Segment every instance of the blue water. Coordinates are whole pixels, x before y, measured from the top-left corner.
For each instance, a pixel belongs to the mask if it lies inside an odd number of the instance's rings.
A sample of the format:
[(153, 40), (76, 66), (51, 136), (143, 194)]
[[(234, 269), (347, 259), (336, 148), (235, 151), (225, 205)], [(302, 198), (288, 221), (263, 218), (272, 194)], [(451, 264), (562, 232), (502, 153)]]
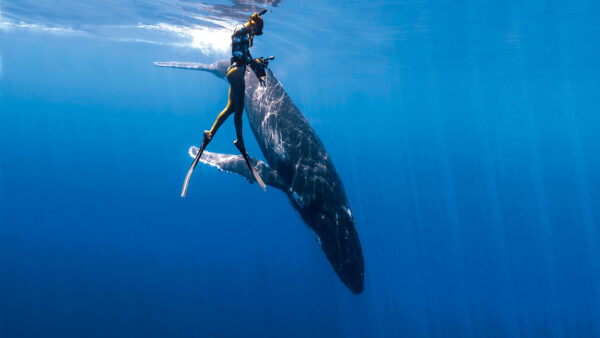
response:
[[(0, 337), (148, 337), (600, 337), (600, 89), (600, 4), (595, 1), (288, 1), (236, 2), (148, 1), (1, 0), (0, 5)], [(207, 73), (154, 68), (152, 61), (212, 62), (227, 57), (229, 29), (259, 8), (268, 8), (264, 35), (256, 38), (253, 56), (276, 55), (270, 67), (322, 139), (344, 183), (363, 249), (365, 260), (365, 291), (356, 297), (339, 281), (310, 231), (281, 191), (271, 188), (266, 193), (243, 178), (202, 165), (196, 168), (186, 199), (178, 197), (189, 164), (188, 147), (199, 142), (227, 101), (227, 83)], [(226, 122), (209, 150), (235, 154), (233, 121)], [(245, 132), (250, 155), (262, 157), (246, 121)]]

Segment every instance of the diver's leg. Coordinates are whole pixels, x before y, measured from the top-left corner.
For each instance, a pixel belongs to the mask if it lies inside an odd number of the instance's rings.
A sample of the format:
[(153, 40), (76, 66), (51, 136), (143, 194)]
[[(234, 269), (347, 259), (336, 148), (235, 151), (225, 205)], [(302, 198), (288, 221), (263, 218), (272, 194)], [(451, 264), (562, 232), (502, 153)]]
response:
[[(240, 74), (242, 74), (241, 82), (243, 86), (243, 71), (239, 67), (235, 67), (230, 69), (226, 75), (226, 77), (230, 84), (228, 95), (228, 103), (224, 110), (219, 114), (212, 127), (208, 132), (209, 139), (212, 139), (220, 127), (226, 120), (235, 110), (236, 106), (239, 105), (239, 96), (237, 93), (240, 87)], [(243, 94), (241, 103), (243, 108)]]
[(212, 127), (209, 131), (205, 132), (205, 134), (208, 133), (209, 138), (212, 139), (212, 138), (216, 133), (220, 127), (226, 120), (234, 111), (234, 105), (232, 101), (232, 89), (230, 85), (228, 97), (228, 101), (227, 105), (221, 113), (219, 114)]
[(235, 104), (235, 112), (234, 119), (237, 139), (234, 142), (235, 145), (241, 153), (248, 167), (256, 180), (262, 189), (266, 191), (266, 186), (265, 184), (256, 170), (247, 153), (243, 139), (243, 135), (242, 131), (243, 125), (243, 120), (242, 120), (244, 105), (245, 86), (242, 78), (240, 83), (232, 84), (232, 89), (235, 89), (232, 99)]
[(242, 118), (244, 106), (245, 86), (244, 75), (241, 71), (235, 74), (232, 74), (230, 81), (231, 85), (231, 100), (233, 104), (233, 109), (235, 113), (234, 118), (237, 139), (243, 146), (243, 142), (242, 125), (243, 127)]
[[(242, 71), (237, 67), (233, 67), (227, 74), (227, 79), (229, 80), (230, 84), (228, 95), (228, 102), (225, 108), (218, 116), (210, 130), (204, 132), (203, 141), (196, 158), (199, 159), (208, 144), (212, 139), (220, 127), (235, 110), (239, 102), (239, 75)], [(243, 85), (243, 77), (242, 79), (242, 87)], [(243, 100), (242, 102), (242, 110), (243, 108)]]
[(203, 143), (200, 149), (199, 153), (200, 155), (206, 146), (212, 139), (220, 127), (235, 110), (237, 103), (234, 101), (238, 100), (236, 93), (239, 89), (238, 81), (236, 81), (236, 76), (240, 73), (240, 69), (238, 67), (234, 67), (228, 72), (226, 76), (230, 84), (228, 95), (228, 101), (227, 105), (224, 109), (218, 116), (210, 130), (204, 132), (204, 136)]
[(227, 105), (223, 111), (219, 114), (213, 125), (211, 129), (207, 131), (204, 131), (203, 141), (198, 153), (197, 158), (199, 159), (208, 144), (212, 139), (220, 127), (226, 120), (235, 110), (235, 106), (232, 100), (232, 86), (230, 85), (228, 96), (228, 101)]
[(262, 189), (266, 191), (266, 186), (265, 184), (256, 170), (247, 153), (243, 139), (242, 130), (242, 110), (235, 112), (234, 118), (236, 130), (237, 138), (234, 142), (235, 146), (238, 148), (244, 159), (248, 167), (256, 180)]
[(237, 138), (236, 142), (242, 144), (240, 145), (244, 145), (243, 134), (243, 118), (242, 120), (243, 114), (243, 110), (240, 109), (235, 111), (234, 120), (236, 132), (236, 136)]
[[(230, 85), (228, 97), (228, 103), (224, 110), (219, 114), (215, 122), (212, 127), (210, 131), (204, 131), (203, 140), (200, 148), (192, 164), (189, 169), (185, 179), (183, 188), (181, 196), (185, 197), (191, 175), (209, 142), (211, 141), (215, 134), (218, 129), (225, 121), (234, 111), (234, 105), (232, 99), (232, 86)], [(236, 70), (238, 68), (233, 68), (227, 75), (228, 79), (231, 72)]]

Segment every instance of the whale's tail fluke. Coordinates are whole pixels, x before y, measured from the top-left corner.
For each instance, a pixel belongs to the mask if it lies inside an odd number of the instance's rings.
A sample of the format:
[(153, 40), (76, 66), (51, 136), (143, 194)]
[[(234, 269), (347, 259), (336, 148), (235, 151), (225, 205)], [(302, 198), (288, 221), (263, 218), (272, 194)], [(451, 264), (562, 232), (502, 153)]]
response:
[(198, 63), (192, 62), (180, 62), (176, 61), (160, 62), (154, 62), (155, 65), (161, 67), (175, 68), (193, 70), (207, 71), (215, 75), (220, 78), (225, 78), (229, 64), (229, 60), (222, 60), (211, 64)]

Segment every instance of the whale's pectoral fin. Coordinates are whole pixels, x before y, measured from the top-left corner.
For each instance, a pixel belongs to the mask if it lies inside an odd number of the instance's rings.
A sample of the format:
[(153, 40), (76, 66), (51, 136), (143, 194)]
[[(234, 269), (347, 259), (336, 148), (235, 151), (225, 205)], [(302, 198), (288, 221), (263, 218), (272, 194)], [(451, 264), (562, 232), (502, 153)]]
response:
[[(221, 171), (232, 172), (236, 173), (244, 177), (252, 183), (257, 182), (242, 155), (235, 155), (218, 153), (214, 153), (207, 151), (203, 151), (200, 161), (206, 164), (216, 167)], [(265, 184), (281, 189), (285, 189), (285, 186), (277, 172), (270, 167), (264, 162), (257, 159), (251, 158), (255, 169), (263, 180)], [(199, 149), (198, 147), (193, 146), (189, 148), (189, 155), (193, 158), (195, 158)]]
[(208, 64), (191, 62), (179, 62), (175, 61), (165, 62), (154, 62), (155, 66), (174, 68), (205, 71), (212, 73), (221, 78), (225, 78), (227, 70), (229, 66), (229, 61), (225, 60), (221, 60), (212, 64)]

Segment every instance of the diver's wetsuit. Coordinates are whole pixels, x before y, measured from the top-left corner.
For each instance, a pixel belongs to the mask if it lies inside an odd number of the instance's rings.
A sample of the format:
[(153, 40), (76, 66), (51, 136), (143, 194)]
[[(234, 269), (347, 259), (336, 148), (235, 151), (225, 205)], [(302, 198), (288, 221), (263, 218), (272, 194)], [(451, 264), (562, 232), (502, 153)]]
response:
[(244, 78), (247, 64), (253, 62), (252, 57), (249, 50), (251, 29), (243, 24), (236, 27), (233, 32), (231, 45), (232, 51), (231, 63), (226, 76), (230, 84), (228, 99), (228, 103), (224, 110), (219, 114), (209, 133), (210, 140), (212, 139), (219, 128), (231, 114), (235, 112), (234, 120), (235, 124), (237, 140), (243, 148), (242, 123), (242, 117), (244, 106), (245, 84)]
[[(252, 60), (249, 50), (254, 34), (258, 35), (262, 34), (263, 22), (258, 13), (254, 13), (247, 24), (243, 24), (236, 27), (232, 35), (232, 54), (231, 63), (226, 76), (230, 84), (228, 102), (227, 106), (218, 116), (210, 131), (205, 131), (202, 143), (186, 176), (181, 196), (185, 197), (191, 175), (201, 156), (207, 145), (212, 139), (219, 128), (230, 115), (235, 112), (235, 124), (237, 139), (234, 143), (241, 153), (248, 167), (252, 173), (255, 179), (262, 189), (266, 190), (265, 184), (256, 170), (251, 160), (246, 151), (242, 134), (242, 117), (244, 106), (245, 86), (244, 77), (247, 64), (250, 64), (261, 81), (264, 76), (257, 71), (261, 69), (263, 74), (265, 69), (259, 67), (266, 67), (266, 62), (259, 60)], [(259, 13), (263, 14), (267, 11), (264, 10)]]

